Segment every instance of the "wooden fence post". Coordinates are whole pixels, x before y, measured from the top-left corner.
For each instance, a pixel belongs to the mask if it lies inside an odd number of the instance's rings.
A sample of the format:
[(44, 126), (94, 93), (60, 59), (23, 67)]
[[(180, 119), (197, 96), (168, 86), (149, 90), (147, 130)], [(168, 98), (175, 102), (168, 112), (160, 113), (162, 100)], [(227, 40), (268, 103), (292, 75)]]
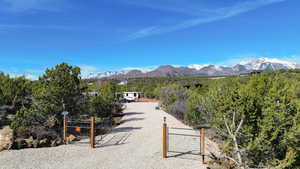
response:
[(167, 158), (167, 130), (166, 117), (164, 117), (163, 130), (163, 148), (162, 146), (163, 150), (163, 158)]
[(91, 130), (90, 137), (90, 143), (92, 148), (95, 148), (95, 117), (91, 117), (91, 127), (90, 132)]
[(205, 161), (205, 128), (201, 128), (200, 132), (201, 138), (200, 148), (202, 157), (202, 161), (204, 165)]
[(64, 116), (63, 127), (63, 134), (64, 140), (64, 144), (67, 144), (67, 118), (68, 117)]

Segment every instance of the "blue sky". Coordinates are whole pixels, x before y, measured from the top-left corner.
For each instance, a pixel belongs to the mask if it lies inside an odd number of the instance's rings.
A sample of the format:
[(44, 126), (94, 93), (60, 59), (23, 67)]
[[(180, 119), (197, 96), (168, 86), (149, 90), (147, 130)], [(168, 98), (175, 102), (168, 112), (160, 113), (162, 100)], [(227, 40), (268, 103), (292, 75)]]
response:
[(32, 78), (36, 78), (48, 67), (54, 67), (57, 63), (65, 62), (82, 67), (84, 73), (136, 68), (150, 69), (159, 65), (165, 65), (216, 64), (229, 65), (245, 60), (261, 57), (268, 57), (299, 61), (300, 51), (300, 0), (294, 0), (164, 0), (41, 0), (0, 0), (0, 70), (13, 75), (25, 74)]

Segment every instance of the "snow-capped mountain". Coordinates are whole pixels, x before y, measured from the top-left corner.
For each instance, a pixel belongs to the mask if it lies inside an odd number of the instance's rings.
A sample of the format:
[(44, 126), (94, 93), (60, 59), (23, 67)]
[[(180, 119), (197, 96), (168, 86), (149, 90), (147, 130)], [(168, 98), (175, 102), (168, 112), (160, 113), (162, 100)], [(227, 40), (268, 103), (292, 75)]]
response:
[(298, 64), (290, 62), (277, 59), (264, 58), (261, 58), (253, 60), (250, 61), (242, 62), (239, 64), (243, 66), (248, 70), (270, 70), (287, 69), (294, 69), (298, 66), (296, 65)]
[(84, 78), (89, 79), (99, 79), (107, 77), (119, 76), (120, 75), (124, 75), (128, 72), (122, 71), (117, 72), (119, 71), (109, 71), (107, 72), (94, 73), (90, 73)]
[(90, 79), (113, 78), (124, 78), (147, 77), (163, 77), (186, 76), (193, 76), (197, 75), (208, 76), (225, 75), (223, 76), (230, 75), (235, 75), (253, 72), (254, 71), (273, 71), (281, 69), (293, 69), (300, 68), (300, 64), (290, 62), (282, 60), (271, 58), (261, 58), (242, 62), (232, 66), (228, 66), (204, 65), (199, 65), (195, 64), (187, 66), (173, 66), (169, 65), (161, 66), (151, 71), (143, 72), (139, 70), (122, 71), (118, 72), (118, 71), (99, 73), (92, 73), (86, 78)]
[(193, 65), (189, 65), (188, 68), (193, 69), (200, 70), (205, 67), (210, 66), (206, 64), (205, 65), (191, 64)]

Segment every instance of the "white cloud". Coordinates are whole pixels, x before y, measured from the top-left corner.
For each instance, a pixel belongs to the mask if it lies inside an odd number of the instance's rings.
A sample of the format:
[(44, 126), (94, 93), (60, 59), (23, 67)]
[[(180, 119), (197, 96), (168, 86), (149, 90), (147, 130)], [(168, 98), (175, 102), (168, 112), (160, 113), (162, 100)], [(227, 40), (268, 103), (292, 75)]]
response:
[[(287, 0), (249, 0), (247, 1), (241, 2), (233, 5), (229, 7), (218, 8), (213, 10), (209, 10), (209, 12), (202, 11), (202, 15), (196, 14), (197, 18), (187, 20), (183, 22), (174, 25), (168, 26), (161, 26), (157, 25), (153, 26), (149, 26), (145, 28), (143, 28), (133, 33), (128, 36), (128, 40), (131, 40), (145, 37), (164, 33), (171, 32), (199, 25), (200, 24), (212, 22), (225, 19), (228, 18), (239, 15), (246, 12), (262, 7), (268, 5), (275, 3), (283, 2)], [(184, 9), (184, 6), (180, 7)]]
[(40, 75), (35, 74), (31, 74), (27, 73), (22, 74), (8, 73), (10, 77), (15, 78), (24, 76), (26, 79), (33, 80), (38, 80), (39, 76)]
[(254, 54), (248, 53), (250, 54), (243, 54), (234, 56), (229, 59), (225, 60), (221, 62), (215, 63), (215, 65), (226, 66), (231, 66), (242, 62), (256, 59), (262, 57), (261, 55), (256, 54), (252, 53)]
[(24, 72), (24, 76), (29, 79), (32, 80), (37, 80), (39, 77), (40, 76), (44, 74), (44, 70), (38, 69), (26, 69), (22, 72)]
[(89, 65), (82, 65), (78, 67), (82, 68), (81, 69), (81, 76), (83, 77), (87, 77), (90, 73), (94, 73), (98, 70), (97, 67)]
[(12, 77), (19, 77), (24, 76), (28, 79), (33, 80), (37, 80), (39, 76), (42, 72), (41, 70), (29, 69), (21, 70), (16, 67), (9, 67), (7, 68), (1, 67), (0, 70), (1, 73), (1, 70), (6, 70), (3, 72), (11, 76)]
[(38, 80), (39, 79), (39, 75), (33, 74), (27, 74), (24, 76), (28, 79), (33, 80)]

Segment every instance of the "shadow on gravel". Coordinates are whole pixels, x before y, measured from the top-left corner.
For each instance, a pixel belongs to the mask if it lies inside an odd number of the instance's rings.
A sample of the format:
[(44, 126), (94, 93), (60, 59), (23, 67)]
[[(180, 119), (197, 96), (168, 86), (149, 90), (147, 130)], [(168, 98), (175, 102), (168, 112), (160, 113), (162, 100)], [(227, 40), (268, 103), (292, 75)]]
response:
[(199, 152), (193, 151), (179, 152), (181, 151), (169, 151), (168, 158), (177, 158), (191, 160), (195, 160), (200, 161), (201, 157)]
[(145, 113), (142, 112), (129, 112), (121, 114), (125, 116), (136, 115), (140, 115)]
[(141, 127), (118, 127), (120, 128), (114, 128), (110, 133), (126, 132), (129, 132), (133, 130), (139, 130), (143, 128)]
[(116, 146), (125, 144), (127, 140), (131, 135), (131, 133), (124, 133), (122, 134), (113, 136), (113, 137), (106, 141), (95, 146), (95, 148), (99, 148), (112, 146)]
[(121, 124), (132, 121), (138, 121), (146, 119), (144, 118), (131, 118), (127, 119), (123, 120), (122, 119)]

